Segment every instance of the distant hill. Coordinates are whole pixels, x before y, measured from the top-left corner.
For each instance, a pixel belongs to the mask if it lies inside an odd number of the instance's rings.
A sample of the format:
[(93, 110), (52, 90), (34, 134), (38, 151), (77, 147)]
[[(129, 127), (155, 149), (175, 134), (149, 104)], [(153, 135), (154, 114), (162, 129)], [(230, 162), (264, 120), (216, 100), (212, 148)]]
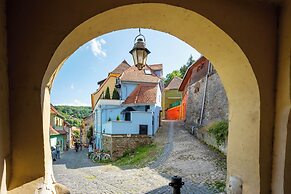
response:
[(81, 125), (82, 119), (86, 117), (91, 114), (92, 110), (91, 107), (83, 106), (70, 106), (62, 105), (60, 106), (55, 106), (55, 107), (60, 114), (64, 117), (67, 122), (68, 122), (73, 126), (80, 127)]

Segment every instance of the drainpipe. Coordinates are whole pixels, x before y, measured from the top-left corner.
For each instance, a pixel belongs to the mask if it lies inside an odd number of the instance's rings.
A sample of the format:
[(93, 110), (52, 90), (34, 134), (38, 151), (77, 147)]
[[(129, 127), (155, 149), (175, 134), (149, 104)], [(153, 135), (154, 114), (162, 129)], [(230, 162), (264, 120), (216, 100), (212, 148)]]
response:
[(208, 79), (210, 72), (211, 64), (209, 60), (207, 72), (205, 79), (206, 77), (205, 84), (205, 88), (203, 93), (202, 104), (200, 115), (199, 121), (199, 125), (203, 124), (202, 123), (204, 111), (205, 103), (206, 94), (207, 90)]

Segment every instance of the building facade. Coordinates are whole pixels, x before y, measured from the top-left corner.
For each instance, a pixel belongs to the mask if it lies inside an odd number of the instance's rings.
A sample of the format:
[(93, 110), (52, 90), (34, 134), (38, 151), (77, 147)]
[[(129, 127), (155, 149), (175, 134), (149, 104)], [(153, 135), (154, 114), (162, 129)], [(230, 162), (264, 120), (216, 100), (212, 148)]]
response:
[(49, 129), (50, 137), (50, 145), (54, 147), (56, 147), (58, 143), (60, 145), (61, 151), (65, 151), (66, 149), (70, 147), (71, 137), (71, 125), (67, 122), (64, 119), (56, 109), (52, 104), (50, 107), (50, 125)]
[(108, 75), (108, 77), (98, 82), (99, 87), (96, 92), (92, 93), (91, 96), (91, 102), (92, 107), (95, 107), (96, 104), (99, 99), (105, 98), (105, 94), (108, 87), (109, 90), (109, 93), (112, 98), (114, 89), (117, 89), (116, 85), (117, 81), (117, 80), (125, 70), (126, 70), (131, 66), (126, 62), (128, 61), (124, 60), (111, 72)]
[(194, 63), (189, 67), (179, 88), (179, 89), (183, 94), (183, 98), (181, 108), (181, 114), (185, 121), (186, 127), (191, 130), (193, 126), (198, 127), (205, 126), (210, 124), (214, 122), (223, 120), (228, 121), (228, 102), (226, 94), (224, 88), (218, 75), (216, 71), (211, 64), (209, 60), (202, 56)]
[(91, 114), (86, 117), (82, 120), (81, 131), (81, 140), (83, 144), (88, 145), (88, 144), (93, 142), (94, 138), (95, 131), (94, 122), (94, 113), (92, 112)]
[(182, 98), (182, 93), (178, 90), (181, 83), (182, 83), (182, 79), (178, 77), (174, 77), (163, 91), (162, 96), (162, 117), (163, 119), (172, 120), (179, 120), (180, 118), (180, 110), (176, 107), (180, 106)]
[[(104, 144), (104, 136), (106, 139), (110, 138), (115, 139), (116, 136), (123, 137), (127, 137), (133, 135), (142, 137), (146, 136), (147, 137), (153, 136), (156, 132), (159, 126), (161, 106), (161, 92), (163, 85), (160, 77), (162, 74), (162, 65), (153, 65), (153, 69), (148, 64), (143, 70), (139, 70), (134, 66), (132, 66), (123, 72), (120, 77), (116, 81), (116, 87), (118, 90), (119, 99), (99, 99), (94, 107), (95, 121), (95, 130), (96, 128), (95, 136), (96, 148), (98, 149), (110, 151), (113, 156), (120, 155), (122, 150), (116, 153), (112, 149), (108, 147), (108, 144)], [(137, 142), (137, 138), (129, 138), (129, 141)]]

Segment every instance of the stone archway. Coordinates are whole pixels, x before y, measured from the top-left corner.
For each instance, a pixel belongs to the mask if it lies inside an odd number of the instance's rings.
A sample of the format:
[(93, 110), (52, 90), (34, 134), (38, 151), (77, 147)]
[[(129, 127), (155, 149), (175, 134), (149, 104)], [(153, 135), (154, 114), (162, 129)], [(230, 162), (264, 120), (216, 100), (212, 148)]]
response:
[(49, 123), (50, 88), (56, 74), (63, 63), (73, 52), (86, 42), (95, 37), (117, 30), (140, 27), (145, 28), (149, 28), (169, 33), (186, 42), (212, 61), (224, 85), (229, 101), (229, 118), (228, 167), (228, 176), (236, 176), (242, 179), (243, 183), (243, 188), (245, 193), (260, 193), (260, 122), (260, 96), (258, 84), (250, 63), (247, 57), (234, 40), (229, 37), (226, 33), (206, 18), (192, 11), (177, 7), (164, 4), (150, 3), (146, 4), (136, 4), (119, 7), (99, 14), (81, 24), (72, 31), (59, 45), (51, 59), (42, 81), (41, 92), (43, 119), (43, 127), (45, 154), (45, 184), (52, 184), (52, 166), (50, 158), (48, 127)]

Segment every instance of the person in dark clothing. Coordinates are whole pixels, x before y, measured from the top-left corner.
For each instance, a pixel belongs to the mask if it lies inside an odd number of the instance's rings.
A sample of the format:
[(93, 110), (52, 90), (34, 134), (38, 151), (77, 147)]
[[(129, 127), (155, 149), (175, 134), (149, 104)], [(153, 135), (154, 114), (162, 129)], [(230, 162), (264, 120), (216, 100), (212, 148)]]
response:
[(76, 142), (74, 143), (76, 152), (78, 152), (79, 146), (78, 142)]

